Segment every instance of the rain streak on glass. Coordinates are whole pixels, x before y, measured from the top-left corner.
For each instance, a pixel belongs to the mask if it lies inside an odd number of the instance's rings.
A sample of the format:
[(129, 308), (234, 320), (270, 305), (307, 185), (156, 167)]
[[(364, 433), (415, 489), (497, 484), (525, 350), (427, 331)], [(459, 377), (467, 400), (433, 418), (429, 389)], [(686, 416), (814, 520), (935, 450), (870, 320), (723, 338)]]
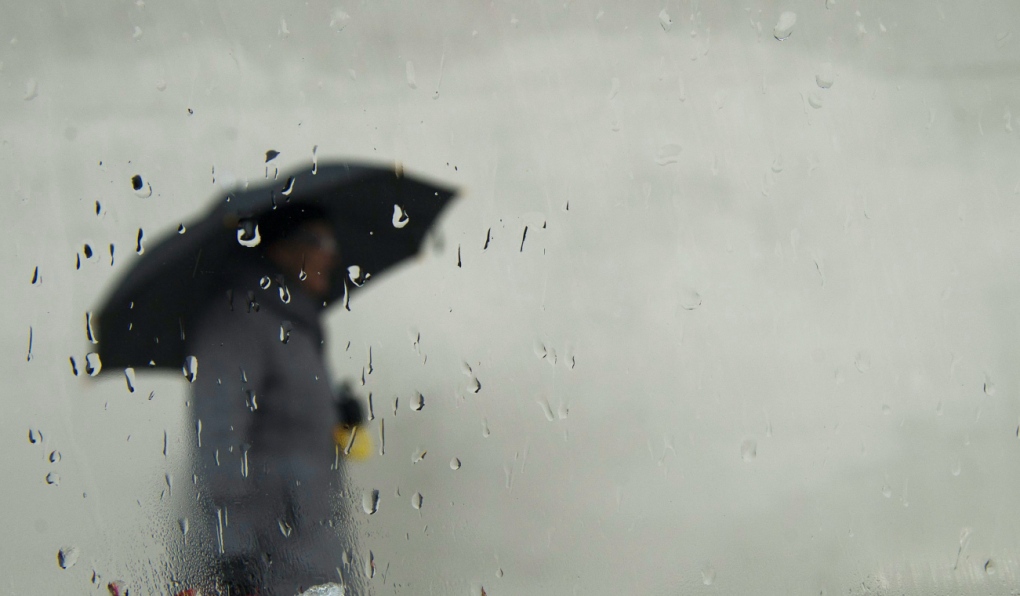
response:
[(85, 357), (85, 372), (90, 376), (95, 377), (100, 373), (102, 366), (99, 354), (95, 352), (90, 352)]

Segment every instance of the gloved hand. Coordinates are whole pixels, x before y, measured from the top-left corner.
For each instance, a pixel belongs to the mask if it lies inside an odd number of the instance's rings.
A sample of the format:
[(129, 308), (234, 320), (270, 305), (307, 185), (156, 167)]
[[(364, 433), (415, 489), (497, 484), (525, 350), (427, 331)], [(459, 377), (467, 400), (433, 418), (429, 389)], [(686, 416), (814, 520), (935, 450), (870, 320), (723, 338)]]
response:
[(370, 456), (373, 448), (371, 439), (365, 425), (365, 412), (361, 402), (355, 395), (349, 383), (344, 383), (338, 388), (337, 395), (336, 408), (338, 421), (333, 430), (333, 438), (345, 458), (357, 461), (365, 460)]

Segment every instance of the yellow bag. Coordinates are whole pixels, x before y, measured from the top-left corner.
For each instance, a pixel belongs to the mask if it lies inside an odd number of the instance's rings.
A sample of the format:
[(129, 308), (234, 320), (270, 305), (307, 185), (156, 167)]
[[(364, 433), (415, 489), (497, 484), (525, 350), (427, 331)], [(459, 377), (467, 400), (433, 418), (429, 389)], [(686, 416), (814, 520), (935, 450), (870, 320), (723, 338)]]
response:
[(333, 437), (335, 442), (338, 446), (342, 455), (347, 459), (353, 461), (362, 461), (366, 460), (371, 456), (373, 449), (373, 443), (367, 428), (364, 426), (351, 426), (339, 424), (333, 428)]

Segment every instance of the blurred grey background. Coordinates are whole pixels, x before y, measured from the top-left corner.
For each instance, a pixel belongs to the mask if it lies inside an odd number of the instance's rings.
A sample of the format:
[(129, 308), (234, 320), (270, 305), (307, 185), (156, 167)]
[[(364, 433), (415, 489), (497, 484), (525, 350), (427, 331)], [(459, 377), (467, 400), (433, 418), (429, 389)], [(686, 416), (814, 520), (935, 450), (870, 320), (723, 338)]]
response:
[[(379, 512), (359, 515), (359, 544), (351, 564), (375, 594), (1007, 594), (1018, 585), (1020, 457), (1016, 244), (1020, 207), (1020, 5), (1007, 1), (602, 2), (157, 2), (0, 2), (0, 173), (5, 211), (0, 268), (5, 284), (0, 363), (3, 379), (0, 593), (101, 593), (108, 580), (127, 580), (133, 594), (164, 591), (167, 559), (186, 547), (177, 520), (193, 489), (182, 459), (195, 438), (185, 423), (186, 380), (138, 373), (134, 394), (119, 375), (87, 379), (85, 316), (136, 256), (138, 229), (150, 243), (194, 217), (224, 190), (266, 177), (265, 151), (280, 151), (268, 174), (332, 157), (401, 162), (408, 170), (451, 183), (463, 191), (420, 261), (378, 280), (328, 317), (332, 365), (374, 405), (373, 438), (384, 453), (350, 466), (350, 504), (360, 509), (363, 491), (381, 491)], [(67, 570), (58, 566), (57, 551), (73, 546), (78, 558)], [(421, 412), (408, 407), (417, 391), (426, 397)], [(133, 175), (152, 187), (136, 193)]]

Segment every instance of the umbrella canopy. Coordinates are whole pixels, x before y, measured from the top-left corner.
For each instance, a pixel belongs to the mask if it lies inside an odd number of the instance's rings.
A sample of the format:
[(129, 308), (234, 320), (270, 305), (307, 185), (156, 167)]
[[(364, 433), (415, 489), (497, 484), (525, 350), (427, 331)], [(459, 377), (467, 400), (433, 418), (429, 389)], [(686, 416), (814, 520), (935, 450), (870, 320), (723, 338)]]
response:
[(376, 276), (419, 252), (427, 232), (456, 193), (452, 190), (405, 174), (401, 168), (342, 162), (333, 162), (278, 177), (268, 182), (221, 196), (205, 216), (185, 226), (186, 234), (171, 234), (151, 249), (123, 276), (98, 311), (99, 354), (105, 370), (137, 366), (180, 368), (185, 358), (185, 339), (189, 319), (232, 282), (232, 274), (239, 264), (263, 257), (257, 246), (259, 222), (272, 217), (274, 210), (287, 205), (309, 205), (326, 214), (336, 233), (341, 253), (326, 302), (337, 300), (372, 275)]

